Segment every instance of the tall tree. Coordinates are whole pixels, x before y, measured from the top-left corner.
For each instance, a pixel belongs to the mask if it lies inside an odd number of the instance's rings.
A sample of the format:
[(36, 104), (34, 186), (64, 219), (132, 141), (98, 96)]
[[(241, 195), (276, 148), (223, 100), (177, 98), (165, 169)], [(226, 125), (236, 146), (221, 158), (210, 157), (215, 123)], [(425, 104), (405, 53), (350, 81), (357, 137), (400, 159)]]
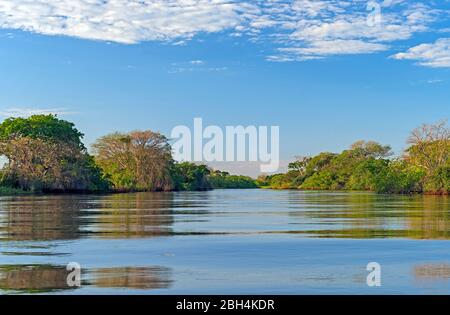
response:
[(408, 143), (412, 146), (408, 147), (406, 159), (412, 163), (424, 168), (429, 172), (433, 172), (438, 168), (448, 164), (450, 160), (450, 129), (447, 124), (447, 120), (444, 120), (434, 124), (425, 124), (420, 127), (413, 130), (409, 138)]
[(408, 141), (411, 146), (407, 150), (405, 160), (410, 164), (416, 166), (425, 170), (425, 174), (422, 185), (425, 192), (429, 192), (447, 194), (450, 192), (450, 130), (446, 120), (432, 124), (425, 124), (420, 127), (413, 130)]
[(150, 131), (136, 131), (128, 133), (115, 133), (107, 135), (97, 140), (93, 145), (95, 160), (105, 173), (109, 175), (113, 184), (116, 189), (149, 191), (170, 190), (173, 188), (170, 172), (173, 162), (171, 155), (171, 148), (166, 137), (158, 133)]
[(108, 188), (108, 183), (103, 176), (99, 168), (95, 165), (91, 156), (90, 157), (81, 141), (83, 135), (76, 129), (72, 123), (59, 119), (53, 115), (36, 115), (29, 118), (9, 118), (0, 125), (0, 154), (6, 157), (7, 162), (2, 171), (2, 183), (22, 189), (38, 191), (45, 190), (55, 191), (82, 190), (104, 190)]

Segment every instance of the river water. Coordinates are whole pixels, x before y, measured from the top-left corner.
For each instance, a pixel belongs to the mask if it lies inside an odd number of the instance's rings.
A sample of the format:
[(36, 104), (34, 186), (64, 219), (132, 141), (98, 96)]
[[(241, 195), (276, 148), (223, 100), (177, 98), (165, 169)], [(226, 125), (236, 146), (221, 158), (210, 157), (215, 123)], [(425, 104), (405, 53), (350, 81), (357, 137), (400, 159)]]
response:
[[(68, 195), (0, 197), (0, 294), (264, 294), (450, 294), (450, 198), (443, 196), (413, 196), (379, 195), (368, 193), (253, 190), (217, 190), (209, 192), (148, 193), (105, 195)], [(375, 262), (381, 266), (381, 287), (367, 286), (367, 264)], [(81, 287), (69, 286), (67, 265), (74, 262), (81, 266)]]

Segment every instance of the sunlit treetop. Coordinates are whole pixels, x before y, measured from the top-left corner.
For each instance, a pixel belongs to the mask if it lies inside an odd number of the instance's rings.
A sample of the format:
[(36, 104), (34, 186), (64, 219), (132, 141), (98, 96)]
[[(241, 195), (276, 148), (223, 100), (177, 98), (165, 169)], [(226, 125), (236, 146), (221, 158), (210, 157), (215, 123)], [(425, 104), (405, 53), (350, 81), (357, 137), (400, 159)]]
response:
[(85, 135), (76, 129), (74, 124), (64, 120), (58, 119), (56, 115), (49, 115), (34, 115), (28, 118), (9, 118), (3, 121), (0, 125), (0, 140), (6, 140), (15, 137), (29, 137), (34, 139), (38, 139), (46, 141), (59, 141), (70, 144), (71, 143), (84, 149), (85, 148), (81, 140)]

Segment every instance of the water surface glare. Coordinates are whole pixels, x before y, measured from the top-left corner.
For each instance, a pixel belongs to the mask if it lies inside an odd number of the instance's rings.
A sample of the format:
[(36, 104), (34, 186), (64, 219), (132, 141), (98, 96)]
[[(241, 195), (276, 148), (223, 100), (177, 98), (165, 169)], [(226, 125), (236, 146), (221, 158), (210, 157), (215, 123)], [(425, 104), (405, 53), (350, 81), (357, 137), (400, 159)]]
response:
[[(369, 193), (277, 191), (266, 190), (218, 190), (209, 192), (149, 193), (105, 195), (67, 195), (0, 197), (0, 294), (18, 293), (75, 294), (450, 294), (450, 198), (445, 196), (414, 196), (380, 195)], [(382, 287), (368, 288), (366, 265), (372, 261), (382, 265)], [(77, 261), (82, 267), (82, 285), (78, 288), (68, 287), (66, 264)]]

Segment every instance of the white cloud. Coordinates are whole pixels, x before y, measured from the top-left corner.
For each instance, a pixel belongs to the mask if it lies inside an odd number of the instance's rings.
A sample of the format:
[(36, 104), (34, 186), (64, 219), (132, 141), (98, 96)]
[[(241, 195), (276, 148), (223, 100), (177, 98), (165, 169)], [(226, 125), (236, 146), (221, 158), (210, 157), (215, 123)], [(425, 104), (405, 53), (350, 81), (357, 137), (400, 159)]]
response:
[(191, 63), (189, 64), (196, 65), (203, 65), (205, 62), (202, 60), (193, 60), (189, 62)]
[(64, 115), (69, 115), (75, 114), (77, 113), (73, 112), (66, 110), (68, 109), (62, 108), (40, 109), (30, 108), (9, 108), (2, 111), (0, 111), (0, 116), (7, 117), (29, 117), (33, 115), (47, 114)]
[(226, 31), (229, 36), (249, 38), (253, 42), (268, 41), (276, 45), (275, 53), (266, 60), (279, 61), (306, 60), (321, 58), (331, 55), (342, 54), (373, 53), (388, 49), (397, 41), (410, 39), (415, 33), (429, 31), (432, 23), (444, 14), (433, 2), (422, 0), (394, 0), (374, 1), (380, 4), (380, 23), (371, 26), (368, 20), (374, 13), (367, 0), (174, 0), (0, 0), (0, 28), (24, 30), (49, 35), (62, 35), (88, 39), (131, 44), (146, 41), (168, 41), (175, 45), (184, 45), (198, 33), (213, 33)]
[(20, 29), (48, 35), (64, 35), (96, 40), (110, 41), (129, 44), (150, 40), (171, 40), (177, 38), (189, 38), (200, 32), (216, 32), (235, 27), (241, 23), (243, 18), (240, 12), (248, 7), (248, 4), (219, 0), (149, 0), (143, 1), (123, 0), (0, 0), (0, 26), (3, 28)]
[[(403, 0), (378, 2), (384, 5), (380, 7), (379, 23), (371, 24), (370, 20), (372, 11), (368, 11), (368, 1), (361, 0), (349, 1), (320, 0), (316, 1), (298, 0), (289, 5), (279, 6), (280, 10), (272, 11), (272, 18), (278, 22), (279, 26), (277, 40), (286, 47), (279, 49), (280, 56), (274, 55), (267, 59), (277, 61), (308, 60), (312, 57), (320, 57), (341, 54), (373, 53), (389, 49), (391, 43), (396, 41), (409, 39), (416, 33), (429, 30), (429, 26), (439, 15), (440, 11), (420, 2), (407, 2)], [(279, 5), (278, 0), (272, 0), (272, 8)]]
[(434, 84), (441, 83), (444, 81), (440, 79), (430, 79), (428, 80), (427, 81), (428, 84)]
[(335, 40), (328, 40), (312, 42), (305, 47), (285, 48), (280, 48), (279, 51), (288, 61), (290, 56), (292, 60), (308, 60), (320, 58), (331, 55), (348, 54), (356, 54), (371, 53), (386, 50), (386, 46), (382, 44), (366, 42), (358, 40), (342, 40), (339, 39)]
[(392, 58), (399, 60), (417, 60), (419, 65), (431, 67), (436, 68), (450, 68), (450, 38), (442, 38), (433, 43), (422, 44), (411, 48), (407, 51), (393, 55)]
[(226, 71), (229, 69), (226, 67), (200, 67), (202, 68), (196, 67), (175, 67), (177, 68), (173, 68), (168, 71), (169, 74), (185, 73), (192, 72), (217, 72)]

